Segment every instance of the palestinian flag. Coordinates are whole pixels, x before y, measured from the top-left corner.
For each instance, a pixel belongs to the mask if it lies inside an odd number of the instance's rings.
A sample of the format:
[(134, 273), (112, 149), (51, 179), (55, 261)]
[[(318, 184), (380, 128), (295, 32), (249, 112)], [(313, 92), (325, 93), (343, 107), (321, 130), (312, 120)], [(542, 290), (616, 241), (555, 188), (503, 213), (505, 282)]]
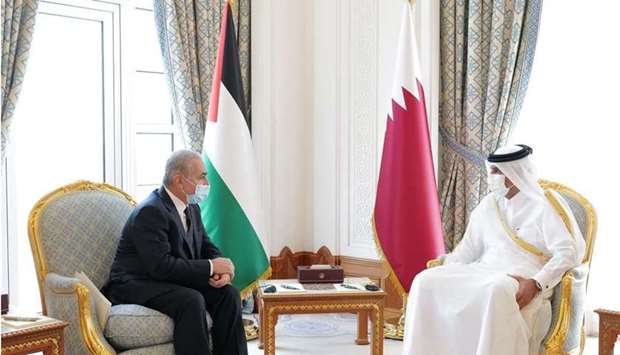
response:
[(228, 2), (224, 9), (221, 25), (220, 40), (213, 79), (209, 110), (205, 131), (203, 150), (203, 157), (211, 186), (209, 195), (201, 205), (203, 223), (209, 236), (222, 252), (224, 256), (231, 258), (235, 265), (235, 277), (232, 284), (242, 292), (242, 297), (251, 292), (257, 279), (269, 277), (271, 270), (261, 241), (262, 231), (262, 219), (255, 155), (242, 87), (239, 58), (232, 15)]

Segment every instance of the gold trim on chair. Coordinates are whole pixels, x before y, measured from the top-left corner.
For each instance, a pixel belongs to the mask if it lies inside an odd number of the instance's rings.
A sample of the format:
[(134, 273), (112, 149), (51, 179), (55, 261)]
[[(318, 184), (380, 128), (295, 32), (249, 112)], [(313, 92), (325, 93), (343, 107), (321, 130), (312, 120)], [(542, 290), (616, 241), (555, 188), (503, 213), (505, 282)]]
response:
[[(40, 293), (43, 314), (47, 315), (47, 309), (44, 296), (45, 279), (48, 273), (48, 268), (41, 244), (39, 230), (39, 219), (43, 210), (51, 203), (65, 194), (80, 191), (98, 191), (111, 193), (126, 199), (130, 205), (135, 206), (136, 204), (132, 197), (123, 191), (111, 185), (103, 183), (96, 183), (82, 180), (74, 183), (63, 186), (49, 193), (43, 197), (35, 204), (30, 213), (28, 221), (28, 231), (31, 249), (32, 250)], [(90, 309), (90, 304), (88, 298), (88, 289), (79, 283), (75, 288), (75, 292), (78, 300), (79, 311), (80, 331), (87, 348), (94, 354), (111, 355), (105, 347), (94, 330), (94, 321)]]
[(85, 343), (91, 354), (102, 355), (114, 355), (108, 351), (95, 331), (95, 327), (94, 323), (95, 321), (92, 316), (90, 303), (88, 295), (89, 293), (87, 287), (81, 284), (76, 285), (76, 292), (78, 300), (80, 329), (80, 332)]
[[(577, 348), (566, 351), (562, 348), (566, 339), (570, 322), (571, 313), (572, 289), (574, 278), (573, 274), (569, 271), (563, 277), (561, 281), (561, 292), (559, 312), (558, 318), (551, 334), (547, 340), (543, 345), (544, 349), (544, 354), (578, 354), (582, 352), (584, 336), (583, 325), (581, 331), (581, 341)], [(597, 217), (594, 208), (588, 200), (576, 191), (564, 185), (559, 183), (541, 179), (539, 183), (544, 190), (553, 190), (559, 193), (568, 195), (576, 201), (585, 211), (587, 223), (587, 229), (583, 235), (586, 245), (582, 264), (590, 264), (592, 256), (593, 248), (596, 237), (597, 221)], [(561, 216), (566, 224), (567, 216)]]
[(548, 339), (544, 344), (544, 354), (565, 354), (563, 347), (568, 332), (568, 328), (570, 324), (571, 310), (571, 296), (572, 286), (574, 279), (572, 272), (568, 272), (561, 278), (561, 298), (558, 317), (551, 334)]
[(586, 244), (586, 249), (581, 263), (590, 263), (592, 258), (593, 248), (596, 238), (596, 233), (598, 222), (596, 213), (594, 208), (588, 200), (576, 191), (564, 185), (559, 183), (541, 179), (539, 183), (543, 189), (549, 189), (569, 195), (581, 205), (585, 212), (587, 221), (589, 222), (584, 237)]

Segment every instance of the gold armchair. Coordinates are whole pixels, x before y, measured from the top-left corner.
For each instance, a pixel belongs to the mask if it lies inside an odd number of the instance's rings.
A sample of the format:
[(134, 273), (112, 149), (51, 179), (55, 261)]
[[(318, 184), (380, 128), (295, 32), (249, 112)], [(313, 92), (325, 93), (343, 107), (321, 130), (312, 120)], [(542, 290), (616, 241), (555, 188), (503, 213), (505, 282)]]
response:
[[(586, 244), (585, 252), (581, 264), (566, 273), (560, 282), (555, 288), (551, 299), (552, 311), (552, 319), (551, 326), (543, 342), (543, 354), (548, 355), (582, 354), (585, 342), (585, 336), (583, 328), (583, 323), (585, 308), (585, 300), (589, 271), (596, 234), (597, 224), (597, 217), (594, 209), (587, 199), (569, 187), (558, 183), (545, 180), (538, 181), (542, 188), (556, 191), (565, 199), (574, 215)], [(442, 264), (443, 259), (432, 259), (427, 262), (427, 268), (435, 267)]]
[(113, 260), (121, 230), (136, 204), (130, 196), (113, 186), (85, 181), (80, 181), (56, 189), (39, 200), (32, 209), (29, 219), (29, 236), (35, 264), (44, 314), (67, 321), (71, 324), (65, 331), (65, 349), (67, 354), (100, 354), (111, 355), (119, 353), (163, 355), (174, 354), (172, 341), (173, 321), (163, 314), (139, 305), (113, 305), (105, 330), (100, 326), (94, 307), (94, 298), (87, 287), (74, 276), (75, 272), (84, 272), (98, 288), (106, 281)]

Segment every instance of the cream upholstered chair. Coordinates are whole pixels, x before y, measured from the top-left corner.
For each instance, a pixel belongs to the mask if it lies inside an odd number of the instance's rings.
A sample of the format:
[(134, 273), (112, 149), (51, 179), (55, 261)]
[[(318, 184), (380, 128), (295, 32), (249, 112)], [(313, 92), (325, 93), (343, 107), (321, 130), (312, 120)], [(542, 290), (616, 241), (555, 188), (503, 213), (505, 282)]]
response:
[(569, 271), (564, 275), (560, 283), (556, 286), (551, 300), (552, 310), (552, 320), (550, 329), (543, 342), (544, 354), (581, 354), (585, 345), (584, 320), (587, 286), (592, 255), (596, 235), (597, 223), (596, 212), (587, 199), (569, 187), (558, 183), (543, 180), (539, 181), (543, 189), (550, 189), (559, 193), (567, 202), (578, 224), (586, 245), (584, 256), (580, 265)]
[[(542, 344), (542, 354), (549, 355), (582, 354), (585, 342), (585, 336), (583, 328), (587, 284), (597, 226), (597, 219), (595, 211), (591, 204), (581, 195), (569, 187), (555, 182), (540, 180), (539, 182), (542, 188), (556, 191), (566, 200), (578, 224), (586, 245), (585, 253), (581, 264), (566, 273), (559, 284), (555, 288), (551, 299), (552, 311), (552, 317), (551, 326)], [(428, 268), (441, 265), (441, 259), (434, 259), (427, 263)]]
[(67, 354), (124, 354), (128, 355), (149, 354), (174, 354), (172, 342), (174, 324), (172, 319), (157, 311), (139, 305), (117, 305), (112, 307), (105, 329), (101, 329), (94, 309), (93, 298), (87, 287), (74, 277), (75, 272), (84, 272), (97, 287), (101, 288), (108, 276), (122, 229), (135, 204), (131, 197), (113, 186), (85, 181), (81, 181), (56, 189), (39, 200), (32, 209), (29, 219), (29, 236), (36, 268), (44, 314), (69, 322), (70, 326), (65, 331), (65, 348)]

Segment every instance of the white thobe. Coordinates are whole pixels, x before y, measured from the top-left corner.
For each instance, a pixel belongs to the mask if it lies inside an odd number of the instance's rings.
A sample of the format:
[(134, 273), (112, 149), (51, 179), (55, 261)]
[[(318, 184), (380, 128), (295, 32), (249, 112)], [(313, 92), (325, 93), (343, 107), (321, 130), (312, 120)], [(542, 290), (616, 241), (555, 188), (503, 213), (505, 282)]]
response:
[[(554, 286), (560, 281), (563, 274), (578, 264), (584, 252), (585, 244), (576, 223), (565, 201), (557, 194), (553, 193), (568, 213), (575, 235), (571, 236), (559, 214), (547, 200), (537, 202), (518, 192), (512, 199), (497, 198), (492, 194), (487, 195), (473, 211), (467, 228), (462, 240), (452, 253), (447, 255), (442, 266), (426, 270), (417, 275), (412, 284), (407, 302), (403, 355), (498, 355), (516, 355), (537, 354), (542, 340), (549, 329), (551, 318), (550, 298)], [(507, 274), (536, 279), (544, 289), (527, 306), (520, 310), (515, 297), (519, 283)], [(535, 246), (551, 258), (547, 261), (522, 249), (507, 234), (498, 217), (495, 202), (509, 225), (520, 238)]]

